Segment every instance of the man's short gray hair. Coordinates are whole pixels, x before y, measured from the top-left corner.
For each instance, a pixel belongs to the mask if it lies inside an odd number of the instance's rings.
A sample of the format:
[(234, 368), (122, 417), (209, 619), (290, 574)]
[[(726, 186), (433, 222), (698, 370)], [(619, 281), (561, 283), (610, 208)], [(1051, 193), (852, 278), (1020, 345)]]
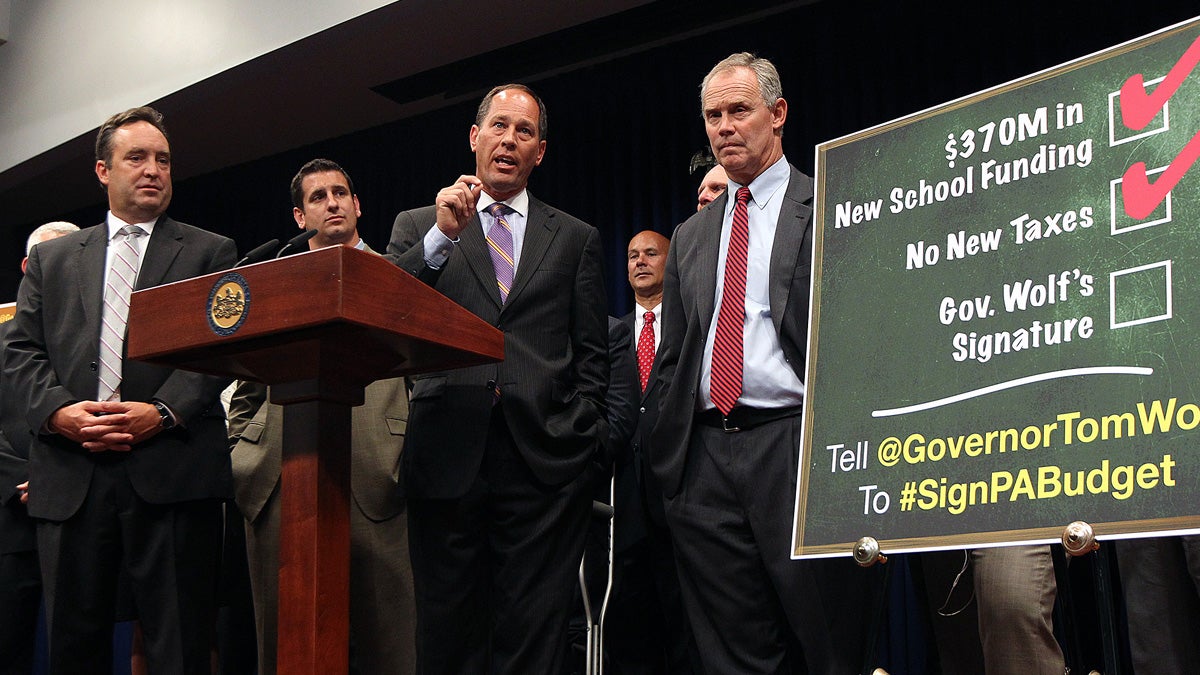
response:
[(29, 236), (26, 243), (26, 257), (30, 254), (35, 244), (39, 243), (48, 239), (78, 231), (80, 228), (71, 223), (63, 221), (56, 221), (44, 224), (36, 228)]
[(749, 52), (742, 52), (733, 54), (717, 63), (704, 78), (700, 87), (700, 98), (703, 112), (704, 99), (709, 85), (712, 78), (721, 73), (735, 68), (742, 67), (752, 70), (755, 74), (763, 100), (767, 106), (774, 106), (777, 101), (783, 97), (781, 81), (777, 69), (768, 59), (759, 57)]

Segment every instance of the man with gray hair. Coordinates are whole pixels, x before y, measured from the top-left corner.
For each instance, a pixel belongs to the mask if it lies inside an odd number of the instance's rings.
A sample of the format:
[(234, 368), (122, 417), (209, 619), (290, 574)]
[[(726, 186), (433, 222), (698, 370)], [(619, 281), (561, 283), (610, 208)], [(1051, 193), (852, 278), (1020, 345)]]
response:
[[(0, 615), (5, 618), (0, 634), (0, 670), (15, 672), (32, 672), (37, 619), (41, 597), (41, 583), (37, 556), (35, 527), (26, 510), (28, 482), (28, 460), (31, 435), (21, 407), (21, 397), (12, 395), (9, 383), (5, 380), (0, 388)], [(59, 221), (41, 225), (29, 235), (26, 245), (26, 256), (20, 264), (23, 273), (34, 245), (79, 230), (74, 224)], [(0, 373), (4, 362), (4, 343), (11, 327), (11, 320), (0, 324)]]
[(701, 85), (702, 116), (714, 156), (729, 176), (728, 190), (677, 228), (670, 246), (664, 285), (659, 377), (661, 409), (652, 437), (652, 467), (664, 492), (667, 519), (677, 552), (683, 599), (706, 673), (855, 673), (861, 665), (866, 622), (857, 617), (854, 595), (869, 585), (849, 560), (792, 561), (789, 556), (803, 405), (812, 240), (813, 180), (788, 164), (782, 150), (782, 132), (788, 111), (776, 69), (768, 60), (739, 52), (716, 64)]
[(26, 255), (21, 264), (21, 268), (23, 273), (27, 265), (29, 255), (32, 251), (34, 245), (48, 240), (53, 239), (78, 231), (79, 227), (70, 222), (62, 221), (52, 221), (44, 224), (34, 229), (28, 237), (26, 243), (25, 251)]
[[(12, 395), (11, 388), (6, 380), (0, 388), (0, 616), (8, 617), (0, 631), (0, 653), (5, 656), (5, 669), (11, 668), (14, 673), (30, 673), (34, 667), (34, 638), (37, 631), (37, 609), (42, 600), (42, 577), (37, 568), (37, 541), (34, 524), (25, 508), (29, 493), (29, 447), (30, 433), (19, 396)], [(25, 242), (25, 256), (20, 263), (20, 271), (24, 272), (34, 245), (78, 231), (78, 227), (69, 222), (55, 221), (37, 227)], [(0, 323), (0, 372), (4, 371), (4, 346), (13, 322)]]

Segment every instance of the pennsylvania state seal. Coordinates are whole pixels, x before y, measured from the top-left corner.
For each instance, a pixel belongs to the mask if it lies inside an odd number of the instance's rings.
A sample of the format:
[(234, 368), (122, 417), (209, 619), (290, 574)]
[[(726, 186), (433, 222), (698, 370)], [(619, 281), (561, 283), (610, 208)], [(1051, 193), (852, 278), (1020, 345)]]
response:
[(221, 276), (214, 284), (209, 294), (208, 311), (208, 319), (210, 327), (216, 334), (223, 336), (231, 335), (239, 329), (248, 315), (251, 301), (249, 287), (244, 277), (236, 272), (231, 272)]

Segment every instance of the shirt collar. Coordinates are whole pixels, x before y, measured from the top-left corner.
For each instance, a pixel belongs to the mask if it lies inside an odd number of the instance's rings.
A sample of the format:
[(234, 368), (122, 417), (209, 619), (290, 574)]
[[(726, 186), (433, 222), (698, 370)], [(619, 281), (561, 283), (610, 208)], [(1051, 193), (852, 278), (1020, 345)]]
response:
[(112, 240), (122, 228), (128, 225), (136, 225), (145, 231), (147, 236), (152, 234), (154, 226), (157, 222), (157, 218), (149, 222), (143, 223), (127, 223), (109, 211), (106, 219), (108, 239)]
[[(502, 202), (508, 205), (515, 213), (527, 218), (529, 202), (529, 197), (527, 189), (522, 189), (520, 192), (509, 199)], [(483, 212), (492, 204), (496, 202), (487, 192), (481, 191), (480, 195), (476, 203), (476, 208), (477, 212)]]
[[(781, 156), (777, 161), (757, 176), (748, 186), (751, 193), (751, 199), (758, 208), (764, 208), (776, 192), (786, 184), (790, 176), (790, 168), (785, 157)], [(726, 214), (731, 213), (736, 203), (735, 193), (742, 185), (730, 179), (728, 193), (730, 197), (726, 204)]]

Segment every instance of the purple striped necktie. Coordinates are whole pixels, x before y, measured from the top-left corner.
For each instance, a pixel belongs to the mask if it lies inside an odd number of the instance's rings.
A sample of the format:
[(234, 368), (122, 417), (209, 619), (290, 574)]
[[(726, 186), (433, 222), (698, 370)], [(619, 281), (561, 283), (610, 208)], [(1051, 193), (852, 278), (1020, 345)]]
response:
[(505, 302), (511, 289), (515, 270), (513, 236), (512, 229), (505, 217), (509, 207), (502, 203), (498, 202), (488, 207), (488, 211), (493, 216), (494, 222), (487, 235), (488, 248), (495, 272), (499, 291), (502, 303)]

